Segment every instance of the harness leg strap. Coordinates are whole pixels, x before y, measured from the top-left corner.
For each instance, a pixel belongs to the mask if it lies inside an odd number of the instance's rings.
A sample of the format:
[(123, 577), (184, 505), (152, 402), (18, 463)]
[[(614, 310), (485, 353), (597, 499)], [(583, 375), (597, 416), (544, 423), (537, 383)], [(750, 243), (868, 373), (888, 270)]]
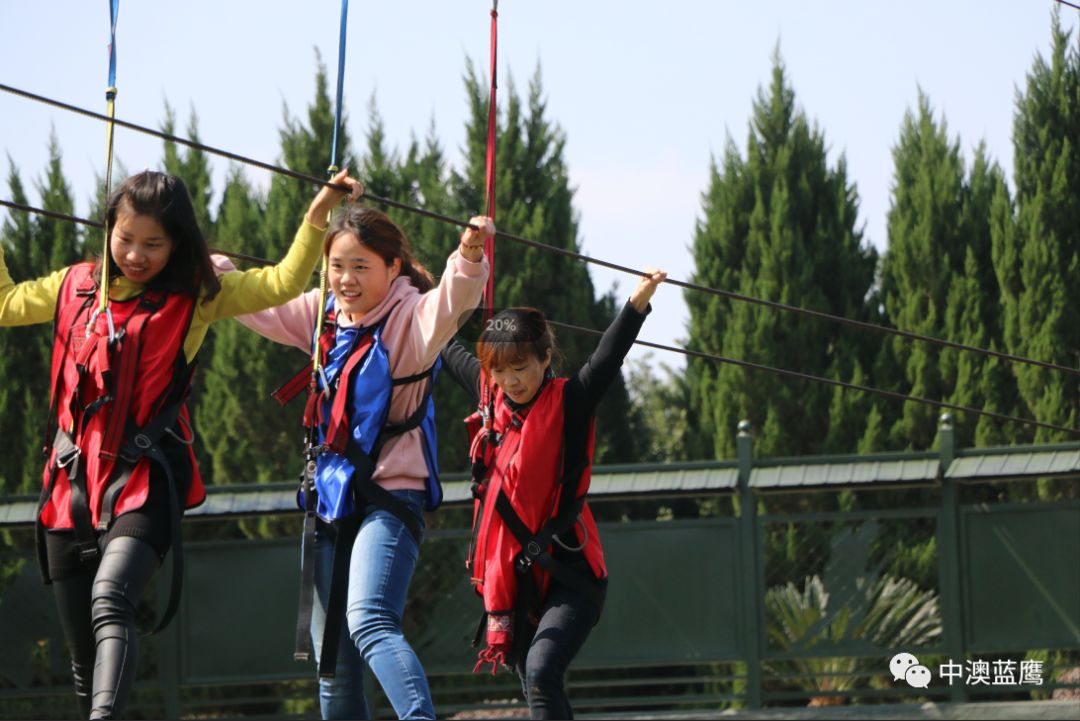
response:
[(294, 651), (294, 661), (309, 661), (312, 655), (311, 627), (314, 599), (316, 515), (317, 501), (314, 486), (315, 459), (309, 459), (306, 463), (302, 479), (305, 508), (301, 551), (302, 561), (302, 568)]
[(183, 510), (178, 496), (175, 478), (170, 464), (160, 447), (155, 443), (144, 453), (150, 458), (160, 464), (165, 471), (169, 493), (169, 509), (172, 556), (171, 588), (165, 612), (155, 628), (151, 631), (150, 635), (158, 633), (168, 625), (178, 610), (183, 580), (183, 549), (181, 523)]
[(354, 518), (340, 520), (335, 525), (337, 532), (334, 544), (331, 581), (325, 616), (323, 639), (319, 662), (319, 678), (331, 678), (335, 676), (341, 625), (345, 620), (345, 609), (348, 593), (349, 570), (352, 546), (359, 529), (359, 521)]
[(57, 435), (55, 462), (58, 469), (66, 468), (70, 490), (70, 512), (80, 561), (86, 564), (96, 564), (100, 559), (100, 551), (93, 525), (84, 468), (79, 447), (74, 442), (70, 434), (62, 432)]

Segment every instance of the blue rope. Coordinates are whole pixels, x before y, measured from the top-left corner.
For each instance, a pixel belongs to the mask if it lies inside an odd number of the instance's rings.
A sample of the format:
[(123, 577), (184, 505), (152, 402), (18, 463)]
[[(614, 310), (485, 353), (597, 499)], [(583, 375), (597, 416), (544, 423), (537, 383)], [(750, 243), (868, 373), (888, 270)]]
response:
[(343, 92), (344, 70), (346, 47), (348, 0), (342, 0), (340, 27), (336, 101), (330, 166), (329, 171), (333, 175), (337, 170), (337, 156), (339, 130), (341, 123)]
[(110, 33), (109, 56), (108, 87), (107, 94), (115, 95), (116, 75), (116, 29), (119, 5), (119, 0), (110, 0)]

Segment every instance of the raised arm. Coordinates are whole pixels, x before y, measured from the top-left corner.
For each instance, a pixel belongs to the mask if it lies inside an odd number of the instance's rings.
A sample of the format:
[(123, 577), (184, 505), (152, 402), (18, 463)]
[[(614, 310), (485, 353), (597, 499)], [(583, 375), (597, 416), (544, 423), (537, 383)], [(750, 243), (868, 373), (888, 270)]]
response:
[[(325, 185), (314, 199), (284, 259), (275, 265), (241, 272), (228, 273), (220, 276), (221, 291), (213, 300), (199, 304), (197, 311), (208, 322), (225, 318), (248, 314), (283, 304), (299, 296), (307, 286), (320, 258), (329, 214), (347, 194)], [(360, 182), (348, 177), (347, 168), (334, 176), (330, 181), (338, 185), (348, 185), (351, 189), (350, 198), (355, 200), (362, 194), (363, 188)]]
[(459, 248), (450, 255), (438, 285), (420, 298), (408, 339), (423, 368), (431, 364), (480, 302), (489, 269), (483, 250), (484, 239), (495, 234), (494, 224), (488, 217), (476, 216), (469, 221), (479, 230), (468, 228), (462, 233)]
[[(234, 319), (249, 329), (274, 342), (295, 347), (307, 353), (311, 350), (312, 337), (318, 313), (319, 293), (318, 289), (313, 289), (283, 304), (248, 314), (236, 316)], [(210, 258), (223, 283), (227, 274), (237, 272), (234, 264), (225, 256), (215, 255)]]
[(667, 277), (666, 272), (649, 269), (622, 310), (602, 336), (594, 352), (568, 383), (565, 392), (565, 397), (571, 404), (575, 413), (591, 414), (614, 379), (620, 371), (623, 360), (635, 341), (646, 316), (650, 311), (649, 301), (657, 288)]

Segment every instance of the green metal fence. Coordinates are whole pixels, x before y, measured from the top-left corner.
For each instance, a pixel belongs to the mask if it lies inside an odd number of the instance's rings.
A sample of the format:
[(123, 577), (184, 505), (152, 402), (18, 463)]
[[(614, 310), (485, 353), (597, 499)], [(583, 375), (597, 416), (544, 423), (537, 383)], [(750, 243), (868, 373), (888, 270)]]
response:
[[(628, 712), (935, 700), (1043, 698), (1075, 682), (1058, 682), (1060, 674), (1080, 665), (1080, 445), (979, 450), (955, 450), (946, 423), (936, 453), (754, 460), (749, 428), (741, 428), (736, 461), (596, 469), (592, 497), (612, 578), (605, 612), (568, 678), (576, 710), (608, 717)], [(185, 519), (187, 561), (182, 609), (169, 629), (142, 642), (139, 680), (129, 715), (136, 717), (197, 717), (318, 716), (312, 667), (291, 661), (299, 560), (292, 487), (214, 487), (208, 502)], [(476, 651), (469, 646), (481, 608), (463, 569), (470, 517), (465, 483), (450, 483), (445, 509), (432, 516), (406, 611), (406, 633), (422, 659), (441, 715), (466, 717), (477, 709), (512, 715), (523, 709), (516, 677), (471, 674)], [(75, 715), (67, 655), (48, 589), (41, 585), (32, 557), (32, 499), (0, 502), (0, 524), (8, 545), (0, 554), (0, 718), (54, 718)], [(888, 661), (898, 651), (914, 654), (934, 677), (925, 689), (894, 678)], [(160, 586), (140, 610), (149, 622), (161, 606), (169, 576), (161, 573)], [(370, 683), (374, 704), (383, 717), (391, 711)]]

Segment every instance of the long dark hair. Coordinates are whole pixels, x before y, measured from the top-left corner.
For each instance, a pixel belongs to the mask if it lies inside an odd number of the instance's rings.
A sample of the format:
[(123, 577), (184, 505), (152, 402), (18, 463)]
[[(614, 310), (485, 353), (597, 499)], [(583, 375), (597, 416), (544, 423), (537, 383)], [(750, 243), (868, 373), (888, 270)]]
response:
[(383, 212), (373, 208), (360, 206), (351, 206), (339, 213), (332, 220), (324, 242), (324, 254), (328, 255), (333, 242), (341, 233), (351, 233), (365, 246), (378, 255), (389, 266), (393, 264), (394, 259), (401, 259), (401, 275), (407, 276), (413, 285), (423, 293), (435, 288), (434, 277), (414, 256), (410, 243), (403, 231)]
[[(120, 210), (152, 217), (159, 222), (173, 244), (168, 263), (148, 284), (148, 288), (210, 299), (220, 291), (220, 285), (210, 260), (209, 251), (205, 238), (199, 227), (188, 190), (180, 178), (169, 174), (147, 170), (127, 178), (112, 194), (106, 206), (106, 224), (112, 233)], [(110, 242), (110, 279), (122, 275), (112, 254)], [(99, 260), (94, 276), (100, 281), (100, 264)]]
[(486, 321), (477, 343), (477, 356), (483, 369), (490, 374), (493, 367), (503, 367), (521, 361), (527, 361), (531, 355), (541, 362), (551, 353), (550, 359), (553, 368), (561, 355), (556, 345), (554, 333), (542, 312), (532, 307), (515, 307), (503, 310)]

